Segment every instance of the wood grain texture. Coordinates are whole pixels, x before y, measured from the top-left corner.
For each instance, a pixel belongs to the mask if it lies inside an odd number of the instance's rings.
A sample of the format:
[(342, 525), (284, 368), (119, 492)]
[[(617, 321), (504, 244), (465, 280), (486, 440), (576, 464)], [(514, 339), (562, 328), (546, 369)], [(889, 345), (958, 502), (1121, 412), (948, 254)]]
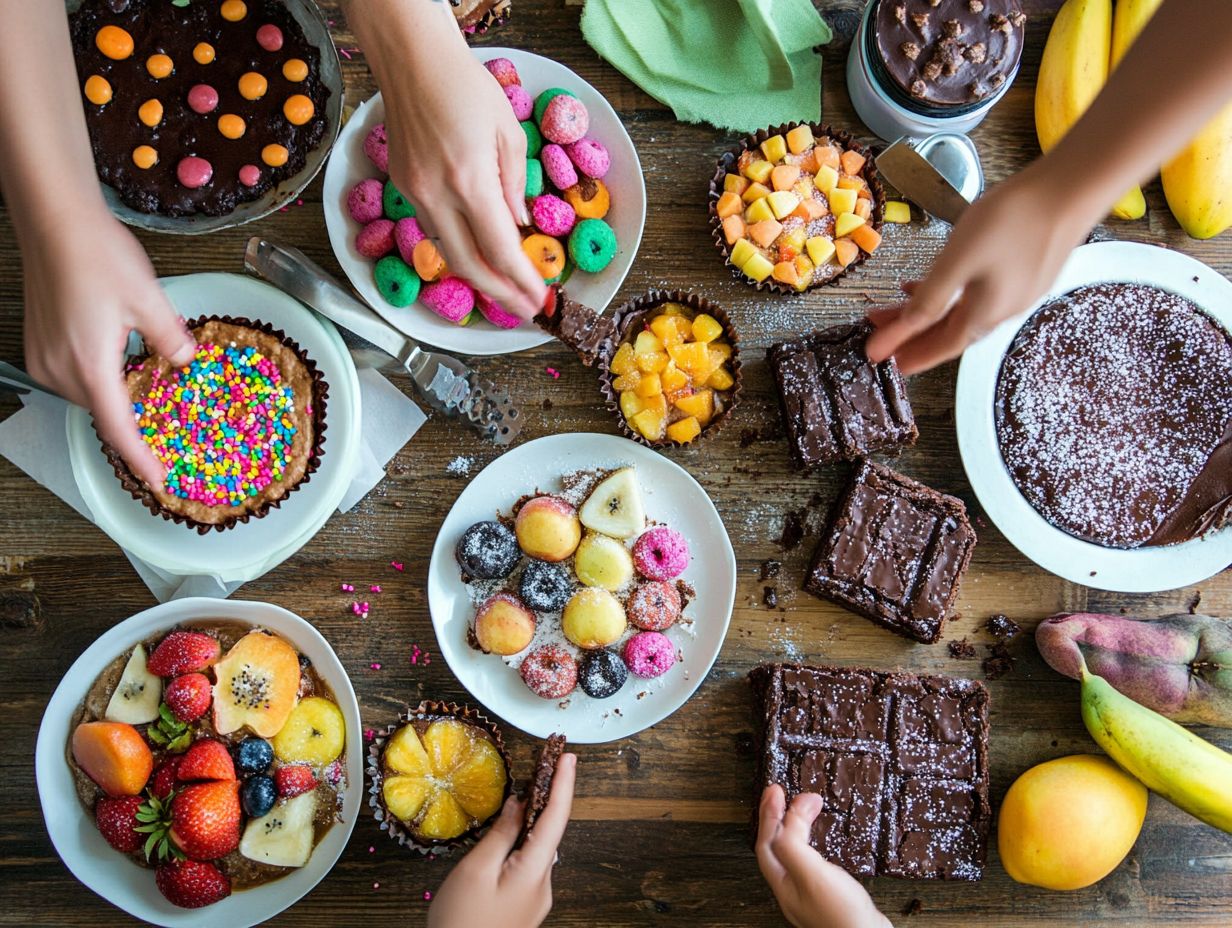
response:
[[(878, 256), (838, 286), (791, 299), (764, 296), (730, 277), (714, 253), (707, 226), (705, 192), (716, 158), (733, 138), (710, 128), (686, 125), (595, 56), (580, 38), (576, 0), (518, 0), (511, 24), (481, 42), (523, 48), (559, 59), (604, 92), (622, 116), (638, 148), (648, 181), (647, 222), (639, 256), (619, 298), (662, 285), (695, 289), (728, 308), (746, 343), (746, 399), (734, 422), (712, 442), (670, 454), (706, 486), (726, 522), (739, 559), (739, 586), (731, 630), (715, 668), (693, 699), (673, 717), (635, 738), (580, 750), (581, 774), (573, 823), (562, 847), (552, 924), (564, 926), (782, 925), (747, 844), (752, 775), (750, 702), (743, 674), (760, 661), (789, 658), (980, 676), (979, 662), (951, 659), (944, 644), (928, 647), (900, 639), (841, 609), (796, 592), (812, 540), (787, 553), (778, 544), (785, 512), (831, 500), (845, 476), (837, 467), (806, 479), (791, 473), (782, 439), (740, 448), (741, 430), (772, 427), (778, 416), (761, 351), (769, 344), (816, 326), (858, 317), (868, 305), (894, 298), (899, 280), (920, 276), (945, 239), (941, 224), (892, 227)], [(34, 744), (43, 707), (70, 662), (105, 629), (154, 601), (109, 539), (0, 459), (0, 679), (0, 700), (0, 923), (18, 925), (131, 924), (127, 918), (75, 881), (54, 853), (43, 826), (33, 775)], [(435, 532), (466, 481), (445, 471), (451, 459), (468, 458), (474, 473), (498, 454), (462, 426), (433, 417), (391, 466), (389, 477), (352, 512), (334, 517), (298, 555), (238, 595), (278, 603), (314, 621), (338, 651), (356, 686), (365, 725), (380, 726), (422, 695), (461, 700), (467, 697), (440, 658), (413, 667), (407, 658), (414, 643), (436, 655), (423, 584)], [(1156, 796), (1139, 842), (1124, 864), (1097, 886), (1069, 894), (1050, 893), (1010, 882), (992, 850), (986, 878), (974, 886), (872, 880), (869, 889), (896, 924), (940, 926), (1229, 924), (1232, 920), (1232, 837), (1198, 823)], [(982, 518), (961, 469), (953, 428), (953, 364), (909, 382), (922, 438), (895, 466), (968, 503), (981, 537), (948, 638), (990, 641), (978, 628), (989, 614), (1002, 611), (1027, 626), (1062, 608), (1150, 614), (1186, 609), (1197, 589), (1142, 596), (1107, 594), (1064, 582), (1033, 567)], [(450, 864), (409, 857), (383, 838), (370, 818), (362, 817), (338, 867), (312, 894), (273, 922), (287, 926), (425, 923), (424, 891), (437, 888)], [(1026, 766), (1060, 755), (1095, 750), (1078, 717), (1077, 686), (1048, 670), (1025, 635), (1012, 674), (991, 683), (993, 803)], [(513, 357), (479, 360), (476, 366), (497, 379), (517, 382), (526, 417), (524, 440), (565, 431), (617, 432), (601, 405), (593, 374), (551, 345)], [(293, 243), (337, 273), (322, 220), (319, 179), (296, 207), (249, 227), (198, 239), (142, 235), (160, 274), (239, 270), (243, 243), (251, 233)], [(1032, 116), (1033, 85), (1055, 0), (1028, 0), (1029, 41), (1017, 83), (973, 136), (993, 183), (1037, 155)], [(1149, 214), (1143, 222), (1109, 224), (1100, 235), (1164, 243), (1232, 275), (1232, 236), (1201, 243), (1186, 238), (1169, 215), (1157, 181), (1146, 186)], [(842, 69), (860, 2), (819, 2), (837, 35), (825, 52), (825, 119), (863, 135), (845, 95)], [(22, 290), (17, 244), (6, 215), (0, 223), (0, 358), (20, 363)], [(362, 101), (375, 89), (355, 41), (330, 1), (337, 44), (353, 51), (344, 68), (349, 102)], [(339, 581), (383, 585), (366, 621), (350, 615)], [(1232, 614), (1232, 574), (1226, 572), (1200, 586), (1204, 611)], [(780, 609), (765, 610), (759, 563), (781, 558)], [(534, 743), (509, 731), (518, 773), (529, 774)], [(1232, 732), (1206, 732), (1221, 745), (1232, 748)], [(17, 408), (13, 398), (0, 396), (0, 416)], [(919, 915), (901, 916), (914, 898), (922, 902)], [(406, 562), (404, 574), (390, 570), (391, 558)]]

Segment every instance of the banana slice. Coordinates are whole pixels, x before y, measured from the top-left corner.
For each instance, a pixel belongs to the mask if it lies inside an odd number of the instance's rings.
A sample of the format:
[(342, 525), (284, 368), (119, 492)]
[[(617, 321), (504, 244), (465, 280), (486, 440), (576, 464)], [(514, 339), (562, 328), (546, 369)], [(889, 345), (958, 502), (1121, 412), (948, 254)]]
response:
[(138, 643), (133, 650), (104, 713), (105, 718), (110, 721), (132, 724), (141, 724), (151, 722), (158, 718), (162, 691), (161, 679), (148, 671), (146, 661), (147, 657), (144, 647)]
[(579, 517), (582, 524), (594, 531), (616, 538), (628, 538), (640, 533), (645, 528), (645, 513), (634, 468), (627, 467), (614, 472), (596, 486), (579, 511)]
[(291, 798), (276, 806), (267, 814), (248, 823), (239, 845), (239, 851), (246, 858), (269, 865), (287, 867), (300, 867), (306, 864), (312, 852), (314, 840), (315, 790)]

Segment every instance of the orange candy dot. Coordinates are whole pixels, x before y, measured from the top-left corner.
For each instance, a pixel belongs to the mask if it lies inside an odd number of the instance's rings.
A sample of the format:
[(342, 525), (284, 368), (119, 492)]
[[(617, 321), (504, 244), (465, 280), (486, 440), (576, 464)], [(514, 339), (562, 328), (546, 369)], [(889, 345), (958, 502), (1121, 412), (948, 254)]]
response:
[(238, 82), (238, 88), (241, 95), (247, 100), (254, 101), (263, 97), (268, 90), (268, 80), (258, 72), (247, 72), (241, 76)]
[(192, 54), (195, 61), (199, 64), (205, 65), (213, 62), (215, 58), (215, 49), (209, 43), (201, 42), (194, 47)]
[(134, 48), (134, 41), (132, 37), (126, 30), (114, 25), (106, 25), (101, 28), (96, 35), (95, 42), (99, 51), (107, 57), (114, 60), (123, 60), (132, 55)]
[(283, 76), (288, 80), (294, 82), (299, 82), (304, 80), (308, 76), (309, 68), (306, 62), (301, 59), (293, 58), (285, 62), (282, 69)]
[(230, 22), (237, 22), (243, 19), (247, 14), (247, 7), (243, 0), (225, 0), (220, 6), (220, 13), (223, 18)]
[(100, 106), (109, 103), (113, 94), (111, 85), (106, 79), (99, 75), (92, 75), (85, 81), (84, 90), (86, 98), (92, 103)]
[(261, 155), (262, 159), (268, 166), (275, 167), (280, 167), (286, 163), (289, 157), (289, 153), (287, 148), (279, 144), (268, 144), (262, 150)]
[(218, 129), (223, 136), (229, 139), (238, 139), (243, 136), (246, 130), (246, 125), (243, 118), (235, 114), (224, 114), (218, 118)]
[(154, 148), (148, 145), (142, 145), (135, 148), (132, 153), (132, 160), (137, 167), (143, 169), (148, 169), (154, 166), (158, 161), (158, 153)]
[(159, 53), (149, 56), (146, 61), (146, 68), (148, 73), (155, 79), (161, 79), (165, 78), (171, 74), (173, 70), (173, 61), (168, 55)]
[(138, 115), (141, 122), (148, 127), (152, 128), (158, 125), (162, 120), (164, 112), (163, 106), (159, 100), (153, 98), (144, 102), (138, 110)]
[(285, 102), (283, 108), (284, 115), (290, 123), (297, 126), (307, 123), (313, 116), (315, 112), (314, 104), (310, 98), (301, 94), (296, 94), (288, 98)]

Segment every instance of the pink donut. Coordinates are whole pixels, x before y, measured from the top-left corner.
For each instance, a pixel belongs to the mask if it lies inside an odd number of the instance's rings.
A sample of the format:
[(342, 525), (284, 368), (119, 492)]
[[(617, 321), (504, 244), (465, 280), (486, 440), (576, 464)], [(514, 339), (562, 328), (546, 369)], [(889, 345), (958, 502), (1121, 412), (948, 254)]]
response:
[(484, 67), (495, 77), (502, 87), (507, 87), (513, 85), (520, 85), (521, 81), (515, 66), (509, 58), (495, 58), (484, 62)]
[(548, 180), (559, 190), (565, 190), (577, 184), (579, 179), (573, 164), (564, 148), (554, 142), (543, 146), (539, 156)]
[(501, 305), (483, 293), (476, 291), (476, 306), (484, 317), (491, 323), (501, 328), (511, 329), (519, 327), (523, 320), (503, 309)]
[(409, 265), (413, 264), (412, 257), (414, 246), (426, 237), (419, 225), (417, 218), (413, 217), (406, 217), (395, 222), (394, 233), (395, 244), (402, 259)]
[(475, 290), (461, 278), (448, 276), (437, 281), (425, 284), (419, 293), (419, 301), (442, 318), (455, 323), (461, 322), (475, 307)]
[(347, 208), (352, 219), (361, 224), (365, 225), (383, 217), (383, 182), (377, 179), (370, 178), (361, 181), (354, 186), (348, 195), (347, 202)]
[(660, 632), (652, 631), (643, 631), (632, 636), (624, 646), (623, 658), (630, 671), (637, 676), (645, 678), (655, 678), (668, 671), (677, 661), (676, 649), (670, 640)]
[(355, 242), (357, 250), (365, 257), (376, 260), (392, 252), (395, 246), (394, 231), (394, 222), (390, 220), (381, 218), (373, 221), (364, 226), (357, 235)]
[(661, 581), (652, 581), (639, 585), (631, 595), (627, 607), (627, 615), (630, 622), (639, 628), (654, 631), (662, 631), (672, 625), (680, 615), (682, 606), (680, 594), (674, 585)]
[(520, 122), (530, 118), (533, 112), (533, 100), (527, 91), (519, 84), (509, 84), (504, 87), (505, 96), (509, 101), (513, 109), (515, 116)]
[(599, 142), (590, 138), (583, 138), (565, 147), (565, 151), (572, 162), (581, 173), (592, 178), (599, 179), (606, 175), (610, 167), (610, 156), (608, 150)]
[(381, 123), (372, 128), (363, 142), (363, 151), (377, 169), (384, 173), (388, 173), (388, 143), (385, 125)]
[(543, 194), (531, 201), (531, 215), (535, 226), (546, 235), (557, 237), (568, 235), (576, 221), (576, 214), (572, 206), (557, 196), (550, 194)]
[(636, 569), (644, 576), (652, 580), (665, 581), (677, 577), (687, 568), (689, 561), (689, 549), (686, 541), (680, 533), (664, 526), (659, 526), (648, 531), (639, 537), (632, 550), (632, 555)]
[(551, 100), (544, 111), (540, 126), (543, 136), (549, 141), (562, 145), (573, 143), (585, 136), (589, 128), (589, 113), (579, 99), (568, 94), (560, 94)]

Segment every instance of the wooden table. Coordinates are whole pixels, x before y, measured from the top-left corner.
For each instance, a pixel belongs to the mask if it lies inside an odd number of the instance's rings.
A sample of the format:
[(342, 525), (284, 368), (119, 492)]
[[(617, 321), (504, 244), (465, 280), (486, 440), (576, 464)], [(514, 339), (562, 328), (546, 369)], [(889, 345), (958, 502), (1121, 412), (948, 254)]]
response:
[[(659, 285), (694, 288), (728, 307), (745, 338), (747, 395), (735, 421), (717, 439), (670, 455), (702, 481), (723, 516), (738, 556), (740, 584), (728, 639), (711, 674), (692, 700), (671, 718), (633, 739), (580, 749), (581, 772), (573, 822), (562, 846), (552, 925), (775, 925), (783, 923), (747, 845), (754, 761), (746, 670), (764, 660), (801, 659), (981, 677), (980, 660), (953, 660), (944, 646), (913, 645), (837, 607), (796, 592), (812, 542), (786, 551), (779, 544), (786, 512), (802, 513), (809, 534), (845, 476), (838, 467), (806, 479), (792, 473), (781, 438), (741, 447), (741, 430), (772, 427), (778, 418), (762, 351), (768, 344), (809, 328), (859, 316), (867, 306), (894, 298), (898, 280), (920, 276), (945, 239), (941, 224), (891, 228), (879, 255), (840, 285), (797, 298), (765, 297), (729, 276), (715, 255), (707, 228), (705, 190), (717, 156), (733, 138), (712, 128), (684, 125), (596, 56), (580, 39), (577, 6), (558, 0), (519, 0), (512, 23), (483, 42), (516, 46), (557, 58), (598, 87), (619, 111), (639, 150), (647, 180), (648, 210), (640, 256), (620, 294), (622, 300)], [(0, 620), (4, 645), (0, 663), (0, 924), (129, 924), (129, 919), (71, 878), (46, 837), (35, 787), (32, 755), (43, 706), (71, 662), (104, 630), (154, 601), (114, 543), (6, 461), (0, 460)], [(463, 426), (434, 417), (391, 464), (388, 478), (351, 513), (336, 515), (297, 556), (237, 595), (281, 604), (313, 620), (334, 645), (353, 679), (366, 725), (380, 725), (423, 695), (462, 700), (467, 696), (436, 652), (423, 586), (435, 530), (466, 483), (458, 458), (474, 473), (499, 454)], [(868, 886), (883, 909), (900, 924), (1001, 926), (1028, 924), (1211, 925), (1232, 923), (1232, 840), (1154, 796), (1140, 840), (1124, 864), (1094, 888), (1061, 895), (1019, 885), (1008, 879), (993, 851), (982, 883), (947, 885), (875, 879)], [(990, 642), (980, 626), (991, 613), (1004, 612), (1028, 627), (1059, 609), (1148, 614), (1185, 610), (1200, 592), (1203, 611), (1232, 614), (1232, 572), (1194, 587), (1148, 597), (1103, 593), (1059, 580), (1031, 565), (982, 518), (959, 463), (953, 427), (953, 364), (909, 384), (922, 437), (897, 467), (967, 501), (981, 537), (948, 637)], [(390, 843), (365, 814), (335, 871), (308, 897), (274, 922), (285, 925), (423, 924), (427, 907), (423, 895), (444, 880), (450, 864), (414, 859)], [(992, 794), (994, 806), (1024, 768), (1052, 757), (1095, 749), (1079, 718), (1076, 685), (1046, 668), (1026, 634), (1016, 645), (1014, 672), (988, 685), (992, 693)], [(557, 345), (477, 363), (497, 380), (516, 381), (527, 420), (522, 440), (567, 431), (616, 432), (599, 401), (592, 374)], [(239, 270), (243, 242), (254, 232), (295, 244), (337, 273), (322, 221), (319, 179), (297, 207), (249, 227), (198, 239), (142, 235), (159, 274)], [(1055, 2), (1032, 1), (1027, 49), (1017, 83), (974, 135), (991, 182), (1002, 179), (1037, 154), (1032, 117), (1033, 84)], [(1232, 275), (1232, 235), (1201, 244), (1187, 239), (1170, 216), (1156, 181), (1147, 188), (1148, 218), (1107, 226), (1100, 234), (1164, 243)], [(835, 125), (860, 129), (844, 91), (843, 66), (860, 2), (821, 3), (837, 36), (825, 53), (825, 116)], [(22, 294), (17, 247), (7, 218), (0, 228), (0, 358), (20, 363)], [(370, 96), (374, 84), (340, 14), (334, 13), (350, 103)], [(366, 621), (351, 615), (341, 582), (382, 585)], [(527, 773), (534, 744), (509, 730), (518, 772)], [(770, 558), (784, 561), (778, 581), (761, 582), (758, 565)], [(416, 643), (435, 659), (412, 667), (407, 657)], [(777, 586), (779, 607), (768, 610), (762, 603), (764, 586)], [(1232, 748), (1232, 732), (1204, 732)], [(2, 397), (0, 416), (17, 408), (12, 397)]]

